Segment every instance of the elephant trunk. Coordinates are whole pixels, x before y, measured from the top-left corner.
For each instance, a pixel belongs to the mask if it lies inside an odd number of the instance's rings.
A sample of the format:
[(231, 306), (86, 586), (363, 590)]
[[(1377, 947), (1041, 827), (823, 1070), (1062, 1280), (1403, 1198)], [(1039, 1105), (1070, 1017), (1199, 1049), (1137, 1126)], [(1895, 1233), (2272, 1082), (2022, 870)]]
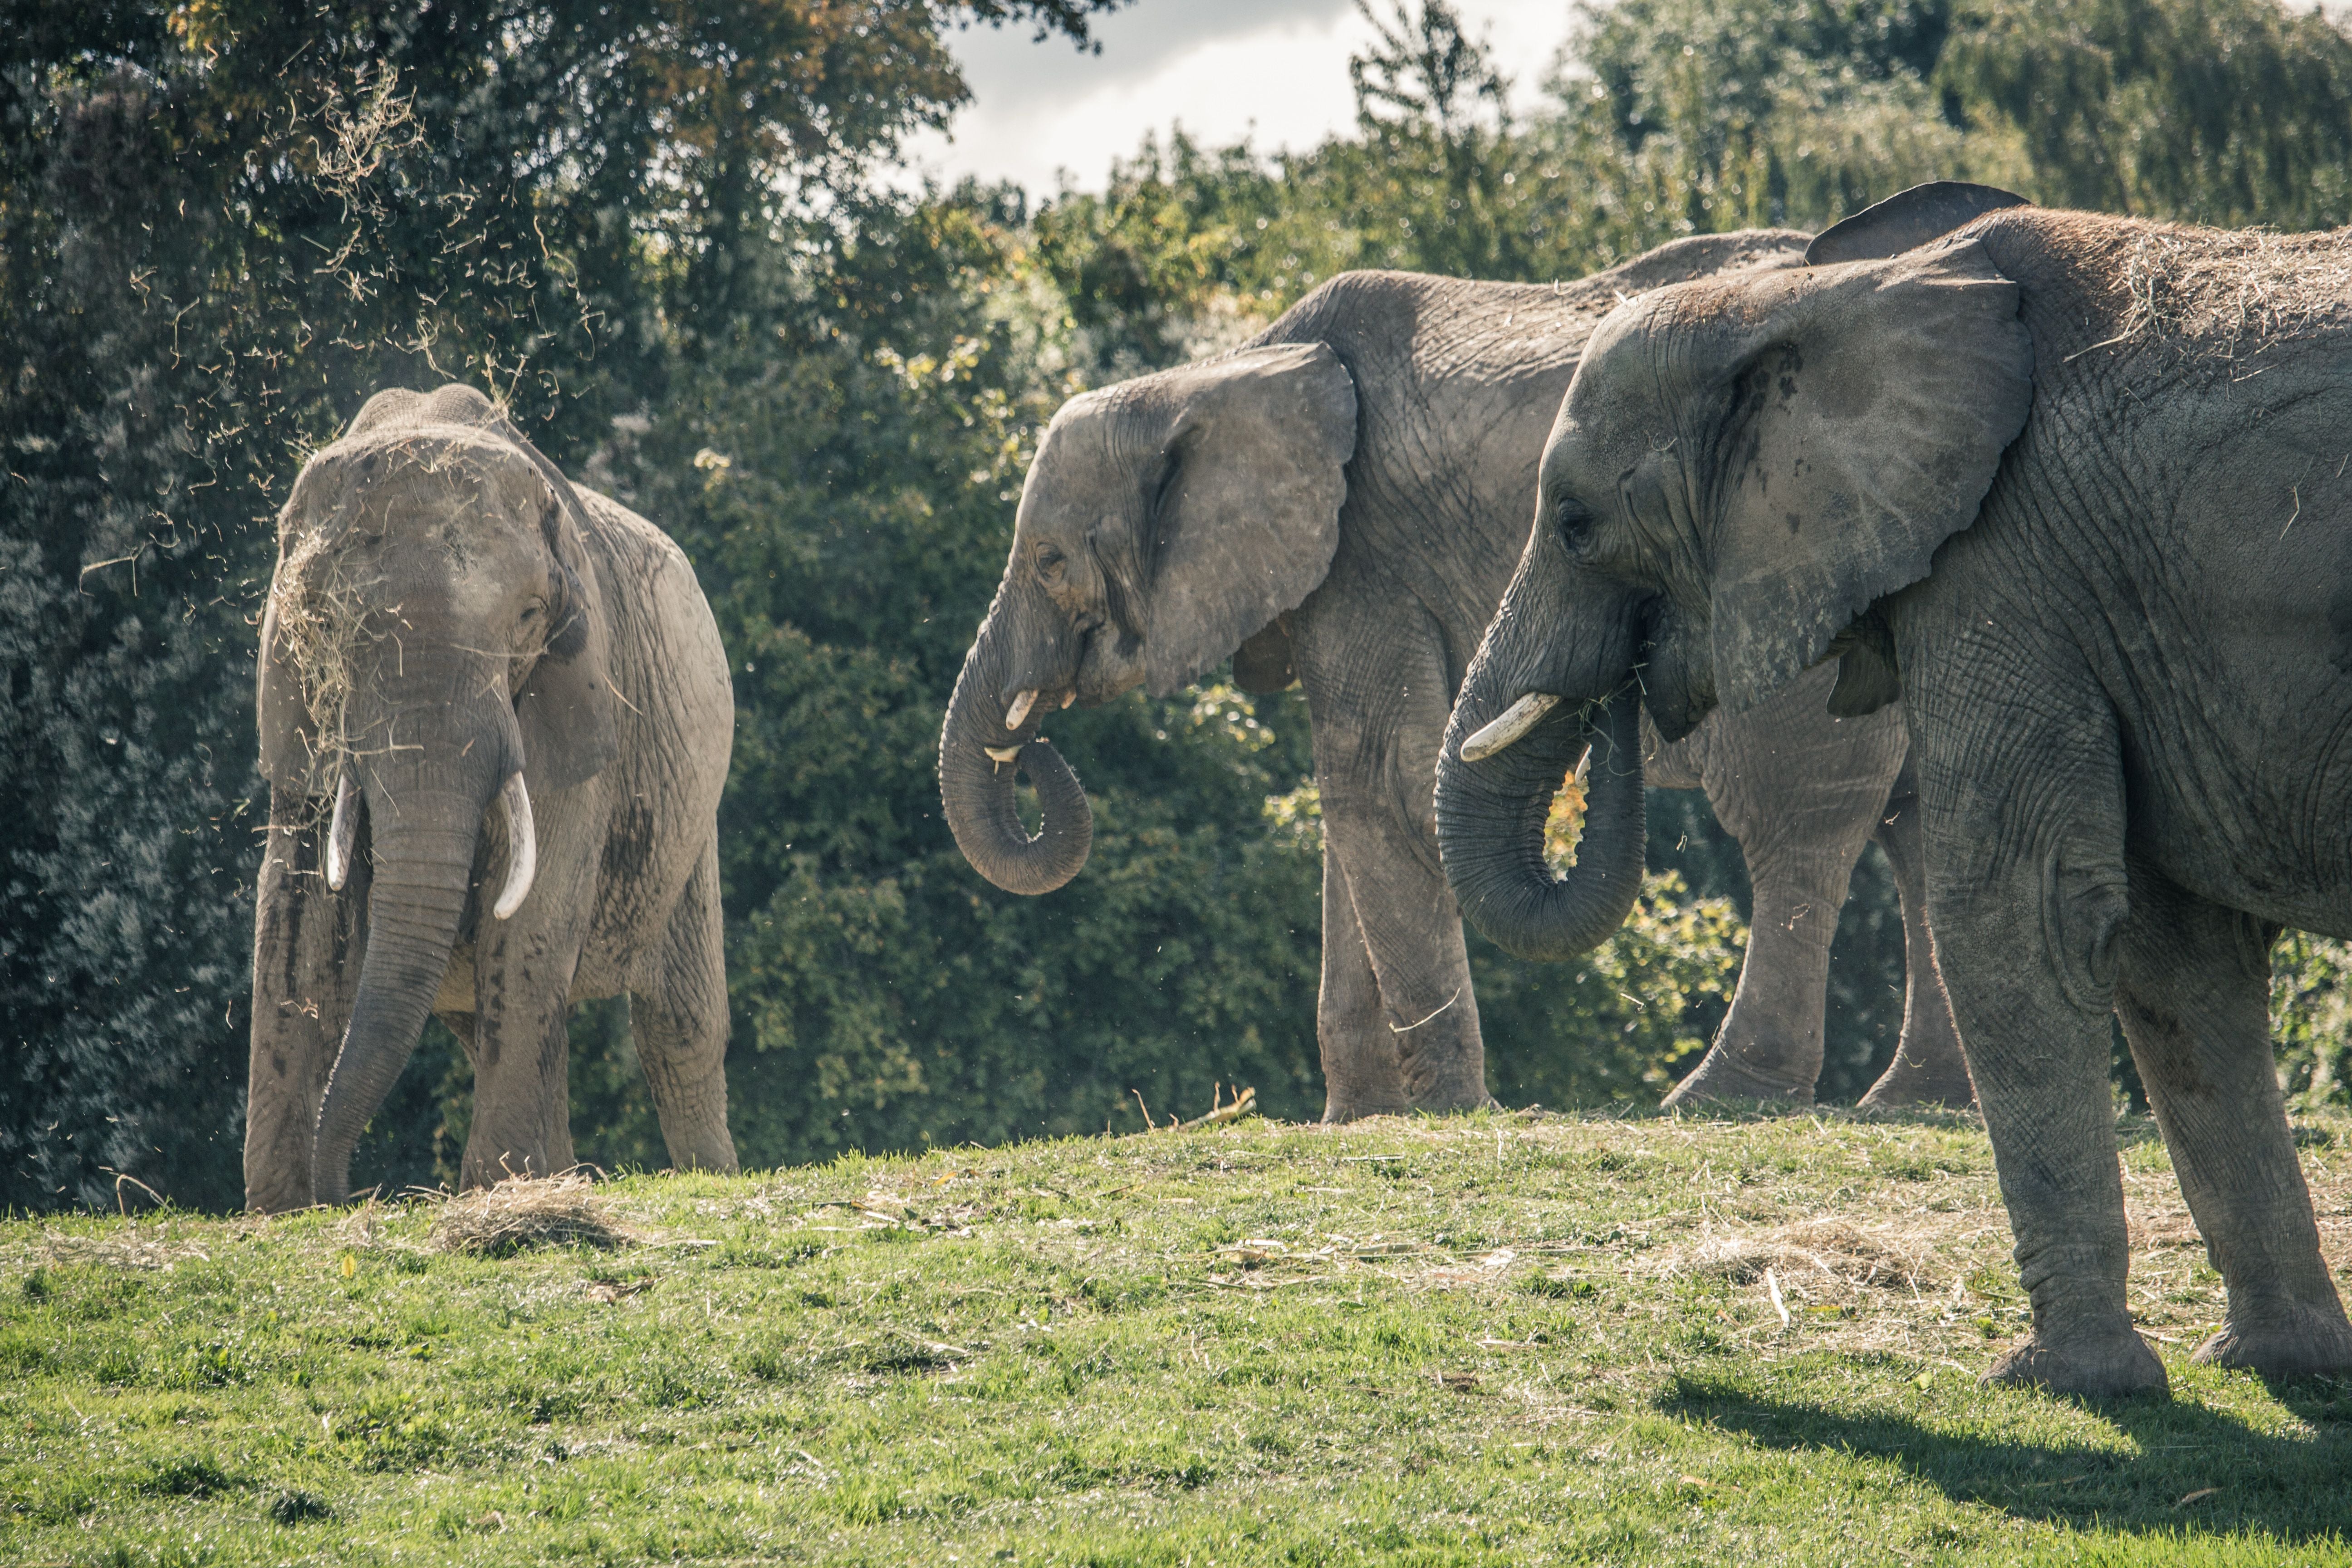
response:
[[(1635, 668), (1639, 605), (1575, 570), (1549, 529), (1538, 528), (1460, 693), (1438, 761), (1434, 804), (1442, 862), (1466, 920), (1500, 946), (1528, 959), (1566, 959), (1591, 950), (1622, 925), (1640, 890), (1645, 847), (1645, 809)], [(1544, 856), (1545, 825), (1551, 800), (1590, 747), (1585, 822), (1575, 864), (1556, 881)]]
[[(1521, 958), (1559, 960), (1587, 952), (1614, 932), (1628, 916), (1640, 889), (1645, 845), (1645, 809), (1635, 695), (1629, 685), (1591, 707), (1562, 701), (1533, 723), (1517, 742), (1475, 763), (1460, 760), (1461, 725), (1450, 736), (1438, 767), (1435, 807), (1443, 863), (1466, 919), (1497, 944)], [(1545, 859), (1545, 824), (1552, 799), (1588, 745), (1591, 750), (1585, 822), (1576, 863), (1556, 882)]]
[[(1050, 743), (1035, 737), (1035, 728), (1056, 705), (1034, 657), (1019, 660), (1021, 689), (1004, 689), (1015, 672), (1002, 598), (965, 658), (942, 728), (939, 765), (943, 811), (961, 853), (986, 879), (1007, 891), (1034, 895), (1054, 891), (1077, 874), (1091, 849), (1090, 804), (1076, 775)], [(1039, 834), (1029, 836), (1018, 815), (1014, 789), (1020, 773), (1026, 773), (1037, 793), (1043, 819)]]
[[(398, 754), (369, 760), (359, 766), (371, 826), (373, 872), (366, 944), (349, 1025), (328, 1081), (317, 1127), (312, 1172), (314, 1202), (341, 1204), (350, 1193), (350, 1162), (362, 1130), (382, 1105), (418, 1042), (447, 968), (468, 898), (473, 860), (484, 812), (511, 773), (503, 745), (475, 747), (482, 759), (454, 776)], [(424, 754), (455, 755), (457, 748), (430, 744)]]

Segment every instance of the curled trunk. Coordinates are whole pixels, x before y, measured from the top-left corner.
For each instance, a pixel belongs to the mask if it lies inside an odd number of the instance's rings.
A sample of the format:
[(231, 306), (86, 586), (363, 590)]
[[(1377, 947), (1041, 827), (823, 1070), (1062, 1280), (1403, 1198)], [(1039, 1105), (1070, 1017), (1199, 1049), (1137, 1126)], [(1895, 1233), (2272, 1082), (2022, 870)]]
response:
[[(1443, 863), (1466, 920), (1497, 944), (1525, 959), (1560, 960), (1585, 952), (1611, 936), (1629, 916), (1641, 885), (1645, 845), (1645, 814), (1636, 694), (1629, 684), (1592, 705), (1566, 700), (1551, 708), (1514, 742), (1472, 763), (1460, 759), (1463, 739), (1505, 710), (1521, 692), (1465, 692), (1438, 764), (1435, 811)], [(1575, 865), (1557, 882), (1544, 858), (1544, 827), (1550, 803), (1588, 744), (1591, 749), (1585, 823)]]
[[(1031, 895), (1051, 892), (1075, 877), (1087, 858), (1091, 842), (1091, 812), (1084, 790), (1065, 760), (1034, 731), (1055, 703), (1039, 700), (1037, 692), (1004, 692), (1009, 661), (998, 616), (993, 612), (965, 660), (943, 724), (939, 757), (942, 808), (961, 853), (985, 879), (1007, 891)], [(1018, 773), (1026, 773), (1036, 791), (1042, 812), (1041, 831), (1030, 836), (1019, 818), (1014, 790)]]

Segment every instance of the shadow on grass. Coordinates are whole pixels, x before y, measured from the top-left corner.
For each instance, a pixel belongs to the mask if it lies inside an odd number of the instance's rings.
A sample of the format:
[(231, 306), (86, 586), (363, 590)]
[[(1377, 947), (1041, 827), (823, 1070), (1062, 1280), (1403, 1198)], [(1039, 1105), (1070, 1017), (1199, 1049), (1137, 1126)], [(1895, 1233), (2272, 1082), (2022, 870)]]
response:
[[(2137, 1453), (2053, 1436), (2044, 1441), (1970, 1426), (1969, 1416), (1922, 1419), (1902, 1413), (1856, 1413), (1822, 1403), (1766, 1395), (1735, 1379), (1685, 1375), (1669, 1384), (1656, 1402), (1661, 1414), (1745, 1436), (1767, 1449), (1836, 1452), (1890, 1462), (1955, 1500), (2023, 1519), (2105, 1531), (2217, 1533), (2261, 1532), (2292, 1542), (2352, 1534), (2352, 1383), (2312, 1382), (2278, 1387), (2275, 1397), (2315, 1431), (2309, 1436), (2274, 1436), (2185, 1397), (2126, 1401), (2095, 1407), (2069, 1401), (2067, 1415), (2103, 1421), (2133, 1443)], [(2050, 1397), (1986, 1391), (1988, 1417), (1994, 1400)]]

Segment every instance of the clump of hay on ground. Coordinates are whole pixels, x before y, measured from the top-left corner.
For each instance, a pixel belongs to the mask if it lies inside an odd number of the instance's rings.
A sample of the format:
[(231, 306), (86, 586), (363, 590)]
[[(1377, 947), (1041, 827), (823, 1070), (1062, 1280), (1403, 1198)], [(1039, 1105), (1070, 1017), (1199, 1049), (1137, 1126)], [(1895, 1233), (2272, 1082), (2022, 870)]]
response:
[(585, 1246), (609, 1251), (638, 1243), (645, 1238), (614, 1216), (593, 1194), (592, 1179), (582, 1171), (543, 1178), (518, 1176), (446, 1199), (433, 1229), (433, 1241), (442, 1251), (484, 1257), (503, 1257), (533, 1247)]
[(1839, 1289), (1867, 1287), (1918, 1291), (1929, 1288), (1937, 1270), (1926, 1237), (1903, 1234), (1891, 1226), (1867, 1230), (1839, 1218), (1825, 1216), (1798, 1222), (1755, 1235), (1716, 1234), (1672, 1253), (1664, 1261), (1668, 1271), (1712, 1276), (1738, 1284), (1755, 1283), (1770, 1268), (1783, 1281), (1809, 1279)]

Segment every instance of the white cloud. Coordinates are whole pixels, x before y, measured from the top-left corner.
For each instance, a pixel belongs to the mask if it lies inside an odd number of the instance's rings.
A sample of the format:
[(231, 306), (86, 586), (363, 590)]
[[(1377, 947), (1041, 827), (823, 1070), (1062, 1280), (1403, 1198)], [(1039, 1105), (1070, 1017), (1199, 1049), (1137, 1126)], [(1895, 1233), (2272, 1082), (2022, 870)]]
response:
[[(1081, 55), (1064, 38), (1034, 43), (1025, 29), (972, 29), (950, 40), (974, 96), (946, 135), (926, 134), (908, 149), (914, 165), (949, 183), (966, 174), (1016, 181), (1035, 195), (1051, 194), (1064, 170), (1080, 188), (1100, 190), (1113, 158), (1132, 155), (1148, 132), (1165, 137), (1176, 124), (1212, 147), (1249, 139), (1261, 152), (1305, 148), (1354, 123), (1347, 59), (1372, 41), (1372, 32), (1349, 0), (1143, 0), (1139, 5), (1097, 22), (1101, 55)], [(1531, 101), (1571, 21), (1566, 0), (1461, 0), (1458, 8), (1473, 36), (1486, 36), (1521, 104)]]

